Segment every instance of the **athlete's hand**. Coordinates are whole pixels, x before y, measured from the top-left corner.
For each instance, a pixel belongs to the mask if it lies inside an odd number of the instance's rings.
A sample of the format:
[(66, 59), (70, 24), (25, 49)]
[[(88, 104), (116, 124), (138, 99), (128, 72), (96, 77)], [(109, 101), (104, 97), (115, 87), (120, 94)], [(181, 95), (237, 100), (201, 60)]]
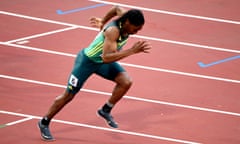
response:
[(102, 18), (95, 17), (91, 17), (93, 18), (90, 18), (90, 23), (92, 27), (95, 27), (100, 29), (101, 30), (102, 29), (104, 24), (102, 22)]
[(139, 41), (135, 43), (134, 44), (131, 49), (133, 53), (138, 53), (142, 52), (145, 53), (149, 53), (150, 48), (151, 50), (151, 45), (146, 41)]

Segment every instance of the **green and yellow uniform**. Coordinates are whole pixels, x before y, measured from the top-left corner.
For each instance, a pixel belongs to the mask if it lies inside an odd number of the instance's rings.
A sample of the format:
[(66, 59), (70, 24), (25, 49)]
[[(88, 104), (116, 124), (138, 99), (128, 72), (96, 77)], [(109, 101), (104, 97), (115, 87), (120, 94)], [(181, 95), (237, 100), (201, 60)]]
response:
[[(97, 35), (95, 39), (89, 46), (90, 47), (85, 48), (84, 51), (85, 55), (95, 62), (100, 63), (102, 63), (103, 62), (101, 57), (103, 48), (104, 40), (104, 36), (103, 31), (107, 29), (107, 28), (111, 26), (115, 26), (119, 28), (120, 31), (120, 27), (115, 23), (117, 22), (114, 21), (108, 25), (107, 26), (104, 30)], [(128, 37), (123, 38), (121, 35), (117, 41), (117, 49), (120, 50), (121, 50), (122, 46), (126, 44)]]
[[(110, 80), (114, 80), (118, 73), (126, 71), (116, 62), (108, 63), (103, 63), (102, 57), (101, 57), (103, 49), (104, 39), (104, 31), (108, 28), (113, 26), (118, 28), (120, 32), (120, 28), (114, 20), (113, 22), (109, 24), (100, 32), (99, 33), (90, 45), (79, 52), (75, 61), (75, 63), (72, 71), (68, 81), (68, 85), (67, 88), (68, 92), (75, 94), (81, 89), (84, 83), (87, 79), (90, 76), (95, 73), (96, 74), (103, 77), (104, 78)], [(117, 41), (117, 50), (121, 50), (124, 45), (126, 44), (128, 37), (124, 37), (124, 39), (121, 35)]]

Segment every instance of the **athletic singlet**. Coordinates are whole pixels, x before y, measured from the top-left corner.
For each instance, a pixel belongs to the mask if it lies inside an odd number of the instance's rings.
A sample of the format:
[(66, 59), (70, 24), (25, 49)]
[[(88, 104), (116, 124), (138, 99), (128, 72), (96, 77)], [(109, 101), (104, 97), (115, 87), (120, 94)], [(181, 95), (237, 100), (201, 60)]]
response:
[[(113, 21), (104, 28), (103, 31), (99, 32), (99, 33), (95, 38), (91, 44), (86, 48), (84, 50), (85, 55), (91, 59), (93, 61), (97, 63), (103, 63), (102, 57), (101, 57), (103, 49), (104, 39), (105, 39), (104, 36), (103, 32), (108, 28), (112, 26), (116, 26), (120, 31), (120, 28), (115, 21)], [(118, 40), (117, 41), (117, 49), (118, 51), (122, 49), (122, 47), (126, 44), (128, 37), (129, 36), (125, 37), (120, 36)]]

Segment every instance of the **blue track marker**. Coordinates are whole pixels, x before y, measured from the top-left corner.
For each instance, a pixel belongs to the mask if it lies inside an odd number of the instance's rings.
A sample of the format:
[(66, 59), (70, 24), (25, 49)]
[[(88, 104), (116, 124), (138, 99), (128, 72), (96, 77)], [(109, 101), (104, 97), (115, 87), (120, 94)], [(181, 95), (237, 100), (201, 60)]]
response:
[(233, 60), (238, 59), (240, 58), (240, 55), (236, 55), (238, 56), (235, 56), (221, 60), (217, 61), (207, 64), (201, 63), (203, 62), (198, 62), (198, 65), (203, 68), (209, 67), (215, 65), (229, 61)]
[(81, 11), (95, 8), (100, 7), (105, 5), (107, 4), (98, 4), (90, 6), (74, 9), (65, 11), (59, 10), (57, 10), (57, 14), (61, 15), (73, 13)]

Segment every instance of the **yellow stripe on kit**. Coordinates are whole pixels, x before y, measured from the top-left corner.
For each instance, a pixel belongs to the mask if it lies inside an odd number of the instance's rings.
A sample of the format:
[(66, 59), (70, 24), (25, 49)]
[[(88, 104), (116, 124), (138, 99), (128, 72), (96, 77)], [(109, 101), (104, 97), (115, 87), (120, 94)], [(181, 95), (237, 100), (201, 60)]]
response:
[(103, 42), (102, 42), (98, 44), (93, 48), (93, 49), (88, 52), (88, 56), (92, 57), (93, 56), (98, 53), (101, 49), (103, 45)]
[(118, 47), (122, 47), (125, 43), (126, 45), (127, 40), (127, 39), (123, 41), (119, 43), (118, 42)]

